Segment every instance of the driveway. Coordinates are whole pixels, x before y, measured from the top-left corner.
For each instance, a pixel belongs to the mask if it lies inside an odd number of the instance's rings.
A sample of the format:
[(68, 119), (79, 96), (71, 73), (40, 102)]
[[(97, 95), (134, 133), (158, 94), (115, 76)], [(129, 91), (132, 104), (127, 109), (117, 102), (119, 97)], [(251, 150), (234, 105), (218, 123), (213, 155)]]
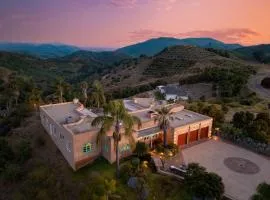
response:
[(261, 86), (261, 81), (266, 77), (270, 77), (270, 66), (266, 65), (268, 66), (265, 66), (260, 69), (259, 70), (256, 75), (251, 76), (251, 78), (249, 80), (247, 86), (248, 84), (249, 89), (257, 93), (260, 97), (264, 99), (269, 100), (270, 96), (270, 90), (268, 89), (266, 89)]
[[(270, 160), (266, 158), (254, 153), (247, 150), (234, 145), (226, 143), (221, 141), (210, 140), (183, 150), (183, 155), (186, 163), (196, 162), (203, 166), (210, 172), (214, 172), (221, 176), (225, 185), (225, 194), (233, 199), (238, 200), (248, 200), (255, 193), (257, 185), (262, 182), (266, 182), (270, 183)], [(247, 166), (251, 166), (248, 170), (241, 172), (236, 172), (242, 169), (243, 162)], [(229, 158), (238, 159), (239, 163), (235, 163), (235, 160), (227, 162)], [(225, 163), (232, 163), (232, 169), (226, 166), (225, 167)], [(227, 160), (224, 164), (225, 158)]]

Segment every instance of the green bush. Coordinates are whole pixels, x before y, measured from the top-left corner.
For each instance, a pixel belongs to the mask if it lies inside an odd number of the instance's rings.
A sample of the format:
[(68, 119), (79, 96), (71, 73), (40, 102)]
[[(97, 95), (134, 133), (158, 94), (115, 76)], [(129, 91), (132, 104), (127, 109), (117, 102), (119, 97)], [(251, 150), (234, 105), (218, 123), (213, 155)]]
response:
[(121, 164), (120, 171), (120, 176), (121, 180), (125, 183), (127, 183), (128, 179), (132, 176), (133, 171), (132, 166), (130, 163), (126, 163), (122, 165)]

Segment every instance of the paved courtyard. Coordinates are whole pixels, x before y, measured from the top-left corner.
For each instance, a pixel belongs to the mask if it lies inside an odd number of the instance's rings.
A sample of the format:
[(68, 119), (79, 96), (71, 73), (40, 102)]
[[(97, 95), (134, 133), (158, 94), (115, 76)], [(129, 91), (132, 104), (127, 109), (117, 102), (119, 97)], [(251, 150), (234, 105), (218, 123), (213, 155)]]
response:
[[(233, 199), (238, 200), (248, 200), (255, 192), (258, 184), (264, 181), (270, 183), (270, 160), (267, 159), (259, 155), (237, 146), (226, 143), (221, 141), (210, 140), (183, 150), (184, 159), (186, 163), (195, 162), (199, 163), (203, 166), (210, 172), (214, 172), (221, 176), (225, 185), (225, 193)], [(241, 168), (244, 170), (241, 173)]]

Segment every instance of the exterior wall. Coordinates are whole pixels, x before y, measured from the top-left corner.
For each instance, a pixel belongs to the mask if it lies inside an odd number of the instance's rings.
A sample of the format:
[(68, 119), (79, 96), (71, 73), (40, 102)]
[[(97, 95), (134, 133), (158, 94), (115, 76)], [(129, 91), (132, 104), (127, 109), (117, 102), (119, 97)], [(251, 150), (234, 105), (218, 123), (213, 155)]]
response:
[(73, 138), (73, 134), (69, 132), (69, 131), (59, 124), (54, 121), (46, 112), (41, 106), (40, 111), (41, 122), (46, 131), (56, 145), (63, 155), (71, 167), (75, 170), (74, 155), (74, 150), (73, 145), (74, 143)]
[[(178, 140), (178, 135), (186, 133), (188, 133), (195, 130), (199, 130), (199, 135), (200, 133), (200, 129), (205, 127), (209, 126), (208, 138), (209, 137), (211, 137), (212, 122), (213, 120), (211, 119), (207, 119), (209, 120), (200, 121), (202, 122), (197, 122), (192, 124), (188, 124), (184, 126), (178, 127), (174, 129), (174, 134), (173, 138), (174, 144), (177, 144)], [(189, 134), (187, 140), (188, 142), (189, 140)]]
[(177, 98), (177, 95), (167, 94), (166, 93), (165, 98), (167, 101), (171, 99), (174, 100), (178, 99)]
[[(91, 132), (80, 133), (75, 135), (74, 136), (74, 159), (76, 167), (76, 169), (77, 169), (95, 160), (95, 158), (99, 156), (101, 153), (101, 147), (100, 149), (101, 144), (97, 144), (97, 132), (95, 131)], [(91, 145), (91, 149), (93, 149), (89, 152), (83, 152), (83, 147), (90, 142)]]
[[(133, 150), (133, 148), (131, 144), (130, 143), (129, 137), (125, 136), (122, 133), (121, 141), (119, 143), (119, 155), (120, 159), (124, 157), (126, 157), (132, 154)], [(112, 136), (108, 137), (104, 139), (107, 140), (107, 144), (109, 144), (108, 148), (109, 146), (107, 153), (106, 151), (104, 152), (103, 150), (103, 156), (111, 163), (115, 162), (116, 160), (116, 154), (114, 145), (114, 141), (112, 137)], [(127, 146), (130, 149), (126, 149)]]

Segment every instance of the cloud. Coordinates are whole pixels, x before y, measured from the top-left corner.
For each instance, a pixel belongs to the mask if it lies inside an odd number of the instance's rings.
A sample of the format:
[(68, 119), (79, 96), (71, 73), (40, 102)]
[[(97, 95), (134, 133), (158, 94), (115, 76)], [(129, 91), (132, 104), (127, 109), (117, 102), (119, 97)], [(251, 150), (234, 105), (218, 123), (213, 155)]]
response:
[(176, 33), (167, 32), (144, 29), (136, 31), (130, 32), (130, 39), (133, 41), (140, 41), (145, 40), (150, 38), (165, 37), (175, 37), (179, 38), (194, 37), (209, 37), (217, 39), (226, 42), (232, 43), (245, 42), (249, 40), (253, 37), (259, 36), (260, 34), (250, 29), (246, 28), (228, 28), (230, 29), (209, 30), (197, 30), (188, 32)]
[(135, 6), (137, 2), (137, 0), (110, 0), (109, 3), (111, 5), (117, 7), (126, 7), (131, 8)]

